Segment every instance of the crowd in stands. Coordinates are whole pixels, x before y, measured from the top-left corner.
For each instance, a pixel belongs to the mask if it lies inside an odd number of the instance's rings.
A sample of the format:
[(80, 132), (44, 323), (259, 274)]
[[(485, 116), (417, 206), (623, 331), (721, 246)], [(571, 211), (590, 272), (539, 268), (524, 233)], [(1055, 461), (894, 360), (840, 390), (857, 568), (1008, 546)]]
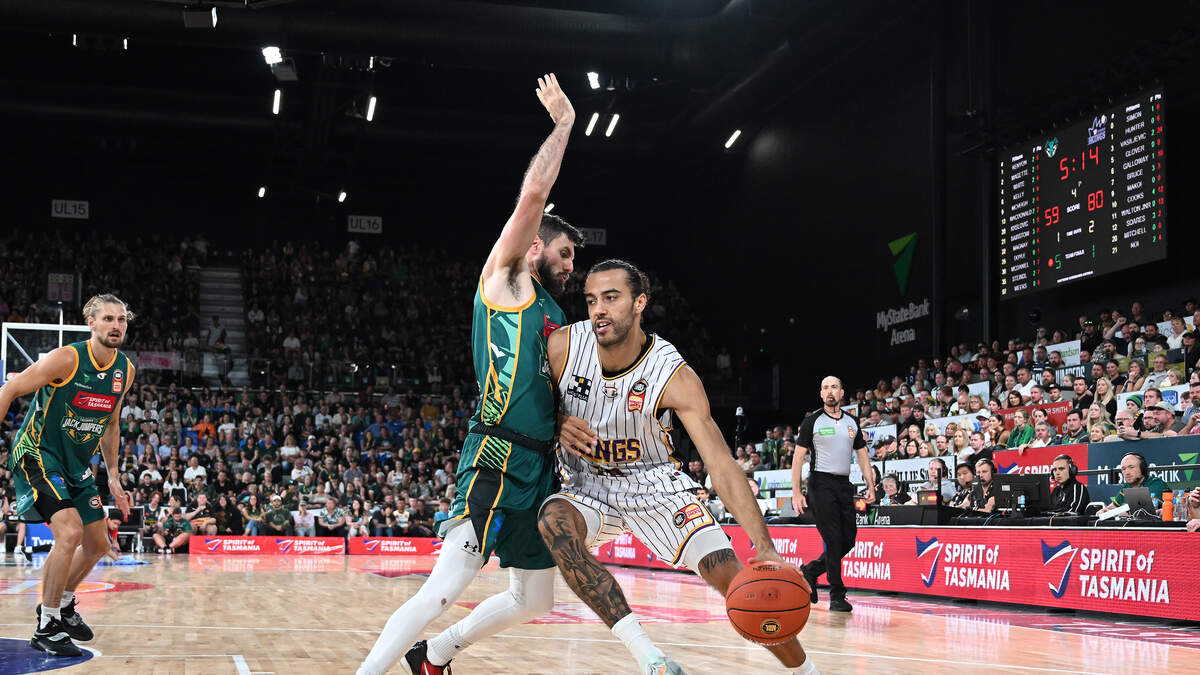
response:
[[(419, 248), (364, 247), (354, 240), (338, 252), (313, 243), (285, 243), (242, 254), (243, 288), (246, 299), (247, 348), (252, 361), (250, 370), (258, 384), (282, 382), (346, 390), (388, 384), (415, 386), (439, 394), (447, 383), (473, 379), (469, 348), (472, 305), (482, 261)], [(654, 298), (644, 317), (646, 329), (663, 333), (695, 364), (712, 365), (704, 370), (726, 380), (733, 374), (729, 357), (712, 352), (704, 324), (691, 312), (686, 300), (673, 282), (655, 282), (650, 292)], [(570, 321), (587, 318), (583, 294), (583, 274), (575, 274), (559, 301)]]

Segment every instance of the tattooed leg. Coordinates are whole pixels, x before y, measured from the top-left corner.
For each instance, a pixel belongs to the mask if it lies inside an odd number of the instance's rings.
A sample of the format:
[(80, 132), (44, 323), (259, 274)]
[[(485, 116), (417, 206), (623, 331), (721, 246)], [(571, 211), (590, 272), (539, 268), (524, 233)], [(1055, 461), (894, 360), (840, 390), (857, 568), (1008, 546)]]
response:
[(622, 590), (613, 576), (587, 549), (585, 539), (587, 528), (583, 516), (572, 506), (560, 498), (548, 502), (543, 506), (539, 521), (539, 532), (568, 585), (584, 603), (588, 605), (610, 628), (631, 612)]
[[(709, 585), (724, 595), (733, 579), (743, 568), (732, 548), (717, 549), (702, 558), (696, 571)], [(765, 647), (787, 668), (798, 668), (806, 661), (806, 654), (797, 639), (793, 637), (782, 644)]]

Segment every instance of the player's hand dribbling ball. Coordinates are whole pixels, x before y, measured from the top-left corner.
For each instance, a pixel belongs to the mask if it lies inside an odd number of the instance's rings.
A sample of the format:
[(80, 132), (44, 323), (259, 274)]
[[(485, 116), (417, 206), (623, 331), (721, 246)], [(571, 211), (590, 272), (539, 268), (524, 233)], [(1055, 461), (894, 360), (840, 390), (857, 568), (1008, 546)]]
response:
[(788, 563), (758, 562), (745, 567), (731, 582), (726, 593), (727, 614), (733, 627), (745, 638), (756, 643), (769, 646), (782, 643), (798, 634), (807, 622), (810, 611), (810, 589), (801, 572)]

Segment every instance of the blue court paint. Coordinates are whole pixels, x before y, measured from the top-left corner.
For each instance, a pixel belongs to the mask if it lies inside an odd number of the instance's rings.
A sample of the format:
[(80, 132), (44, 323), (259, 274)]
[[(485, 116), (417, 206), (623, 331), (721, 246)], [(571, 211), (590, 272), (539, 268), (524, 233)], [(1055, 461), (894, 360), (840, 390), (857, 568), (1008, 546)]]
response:
[[(5, 637), (0, 639), (0, 675), (14, 675), (50, 671), (83, 664), (94, 656), (93, 652), (82, 646), (83, 654), (78, 657), (64, 657), (52, 656), (32, 648), (29, 643), (29, 638), (15, 638)], [(29, 627), (33, 629), (33, 621)]]

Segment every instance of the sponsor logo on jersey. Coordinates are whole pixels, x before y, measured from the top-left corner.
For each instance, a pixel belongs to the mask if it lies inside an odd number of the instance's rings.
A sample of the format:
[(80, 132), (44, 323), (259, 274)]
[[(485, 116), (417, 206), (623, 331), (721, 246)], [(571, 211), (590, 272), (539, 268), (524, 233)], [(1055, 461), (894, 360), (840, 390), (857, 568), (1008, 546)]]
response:
[(584, 401), (588, 400), (590, 393), (591, 383), (590, 379), (579, 375), (573, 375), (573, 384), (568, 386), (567, 394)]
[(61, 476), (57, 475), (50, 476), (50, 482), (56, 486), (66, 488), (65, 480)]
[(112, 393), (117, 394), (123, 392), (123, 371), (118, 370), (113, 373)]
[(84, 392), (78, 392), (70, 405), (86, 410), (108, 412), (112, 411), (118, 399), (114, 396), (99, 394), (92, 394)]
[(123, 372), (119, 370), (113, 373), (113, 379), (116, 380), (122, 380), (123, 378)]
[(820, 436), (831, 436), (836, 434), (836, 429), (833, 427), (824, 427), (817, 430)]
[(84, 444), (102, 435), (108, 422), (108, 417), (98, 418), (81, 416), (79, 412), (67, 405), (61, 426), (75, 444)]
[(608, 463), (629, 462), (641, 459), (643, 454), (639, 439), (634, 438), (627, 439), (600, 439), (591, 456), (597, 461)]
[(694, 520), (705, 518), (705, 513), (703, 507), (696, 503), (692, 503), (687, 505), (674, 513), (673, 520), (676, 527), (682, 529), (688, 523)]
[(98, 379), (103, 380), (107, 377), (107, 373), (103, 372), (101, 372), (97, 374)]
[(556, 330), (561, 327), (559, 325), (552, 323), (548, 316), (544, 316), (544, 329), (543, 336), (547, 337)]
[(616, 385), (609, 383), (604, 383), (604, 395), (609, 398), (617, 398), (619, 394), (619, 389)]
[(643, 410), (645, 394), (648, 388), (648, 382), (644, 379), (639, 379), (631, 388), (628, 397), (628, 403), (627, 408), (628, 412), (638, 412)]

